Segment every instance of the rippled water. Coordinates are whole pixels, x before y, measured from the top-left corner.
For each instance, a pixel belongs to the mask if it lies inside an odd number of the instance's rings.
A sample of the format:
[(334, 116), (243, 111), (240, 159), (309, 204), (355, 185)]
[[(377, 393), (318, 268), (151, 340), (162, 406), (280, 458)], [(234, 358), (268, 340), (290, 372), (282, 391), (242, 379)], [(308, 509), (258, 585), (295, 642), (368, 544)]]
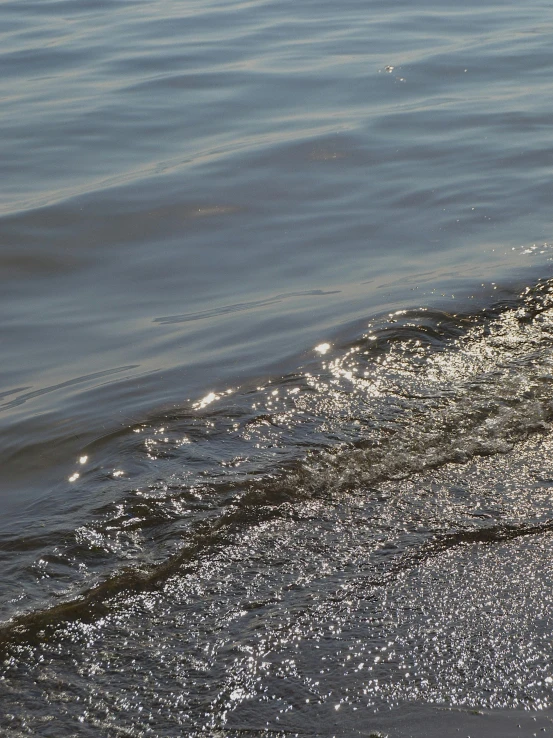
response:
[(551, 234), (552, 9), (546, 4), (329, 2), (244, 1), (0, 2), (2, 113), (0, 117), (0, 268), (1, 272), (0, 459), (0, 727), (8, 736), (356, 736), (530, 735), (553, 730), (552, 586), (549, 564), (552, 548), (553, 296)]

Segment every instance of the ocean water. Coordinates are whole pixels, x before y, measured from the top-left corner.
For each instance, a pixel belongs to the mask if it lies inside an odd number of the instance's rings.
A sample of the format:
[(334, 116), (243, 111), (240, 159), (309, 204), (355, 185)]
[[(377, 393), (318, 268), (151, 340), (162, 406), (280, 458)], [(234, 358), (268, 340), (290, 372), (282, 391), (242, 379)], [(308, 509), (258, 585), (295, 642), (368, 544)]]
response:
[(552, 222), (553, 10), (549, 3), (346, 0), (221, 0), (42, 0), (20, 3), (0, 1), (0, 308), (0, 729), (5, 736), (171, 737), (532, 735), (553, 730), (553, 574), (553, 226)]

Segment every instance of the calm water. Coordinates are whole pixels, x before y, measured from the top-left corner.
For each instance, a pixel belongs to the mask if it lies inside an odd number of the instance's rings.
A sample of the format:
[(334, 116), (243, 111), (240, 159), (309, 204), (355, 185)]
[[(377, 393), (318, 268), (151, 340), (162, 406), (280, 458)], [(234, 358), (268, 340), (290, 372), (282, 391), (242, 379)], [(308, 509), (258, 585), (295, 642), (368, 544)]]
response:
[(429, 735), (528, 735), (553, 728), (552, 584), (553, 522), (553, 228), (551, 220), (553, 85), (553, 10), (549, 3), (451, 2), (167, 0), (137, 1), (40, 0), (26, 3), (0, 2), (0, 245), (2, 361), (0, 365), (0, 727), (7, 736), (278, 736)]

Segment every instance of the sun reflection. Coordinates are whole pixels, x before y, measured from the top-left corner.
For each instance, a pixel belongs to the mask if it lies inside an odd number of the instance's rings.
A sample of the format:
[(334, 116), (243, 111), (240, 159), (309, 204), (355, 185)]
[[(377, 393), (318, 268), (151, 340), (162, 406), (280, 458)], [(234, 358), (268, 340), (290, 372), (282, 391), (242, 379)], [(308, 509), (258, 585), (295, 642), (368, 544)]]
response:
[(202, 409), (204, 408), (216, 400), (219, 399), (219, 395), (213, 392), (211, 392), (206, 395), (192, 406), (196, 409)]
[(317, 345), (314, 350), (320, 354), (323, 355), (327, 353), (331, 347), (329, 343), (322, 343), (318, 345)]

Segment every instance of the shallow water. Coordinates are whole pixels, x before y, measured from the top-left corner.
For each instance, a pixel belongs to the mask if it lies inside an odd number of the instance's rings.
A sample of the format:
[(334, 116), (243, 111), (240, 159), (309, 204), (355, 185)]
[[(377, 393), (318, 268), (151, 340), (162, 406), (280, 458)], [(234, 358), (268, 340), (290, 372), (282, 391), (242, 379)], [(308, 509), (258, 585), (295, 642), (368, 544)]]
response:
[(546, 4), (451, 3), (309, 2), (44, 2), (0, 5), (2, 72), (0, 250), (3, 361), (0, 368), (0, 561), (1, 726), (13, 736), (141, 735), (421, 735), (465, 725), (471, 734), (532, 734), (534, 716), (550, 731), (553, 667), (550, 656), (551, 451), (553, 332), (550, 205), (553, 12)]

